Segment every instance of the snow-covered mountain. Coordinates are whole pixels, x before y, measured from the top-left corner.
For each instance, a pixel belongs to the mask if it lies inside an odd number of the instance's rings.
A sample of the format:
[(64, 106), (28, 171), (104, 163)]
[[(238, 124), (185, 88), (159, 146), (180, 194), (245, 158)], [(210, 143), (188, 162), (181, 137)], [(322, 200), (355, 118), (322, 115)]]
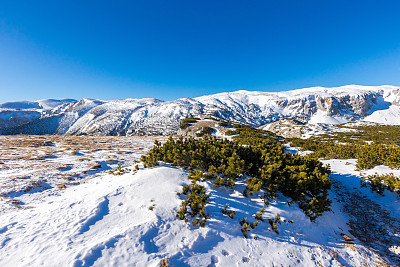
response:
[(295, 119), (301, 122), (310, 124), (323, 123), (335, 124), (361, 120), (390, 124), (400, 124), (400, 87), (392, 86), (370, 86), (348, 85), (334, 88), (316, 87), (280, 92), (239, 91), (226, 93), (222, 93), (194, 98), (185, 98), (172, 101), (163, 101), (155, 99), (129, 99), (108, 101), (85, 99), (79, 101), (67, 100), (44, 100), (32, 102), (21, 102), (7, 103), (0, 105), (0, 133), (5, 134), (76, 134), (99, 135), (138, 135), (173, 134), (177, 132), (181, 121), (185, 118), (193, 116), (213, 116), (230, 121), (248, 124), (257, 127), (285, 118)]
[(0, 108), (3, 109), (21, 109), (25, 110), (30, 109), (51, 109), (63, 104), (73, 102), (77, 100), (73, 99), (63, 99), (59, 100), (53, 99), (43, 99), (45, 100), (29, 101), (24, 101), (8, 102), (1, 104), (0, 103)]
[(64, 104), (77, 101), (73, 99), (63, 99), (59, 100), (51, 99), (44, 99), (46, 100), (28, 101), (7, 102), (0, 105), (0, 128), (10, 128), (25, 124), (37, 119), (41, 118), (44, 111), (50, 110)]

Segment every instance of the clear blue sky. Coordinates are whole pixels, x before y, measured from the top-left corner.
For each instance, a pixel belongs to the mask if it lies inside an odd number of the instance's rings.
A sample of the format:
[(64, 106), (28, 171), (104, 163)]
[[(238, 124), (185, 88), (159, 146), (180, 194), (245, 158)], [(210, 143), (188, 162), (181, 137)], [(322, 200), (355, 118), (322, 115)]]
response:
[(250, 90), (279, 91), (314, 86), (338, 86), (348, 84), (375, 85), (387, 84), (400, 85), (400, 1), (300, 0), (225, 1), (221, 0), (192, 0), (90, 1), (30, 1), (2, 0), (0, 4), (0, 102), (49, 98), (88, 98), (111, 99), (152, 97), (167, 100), (242, 89)]

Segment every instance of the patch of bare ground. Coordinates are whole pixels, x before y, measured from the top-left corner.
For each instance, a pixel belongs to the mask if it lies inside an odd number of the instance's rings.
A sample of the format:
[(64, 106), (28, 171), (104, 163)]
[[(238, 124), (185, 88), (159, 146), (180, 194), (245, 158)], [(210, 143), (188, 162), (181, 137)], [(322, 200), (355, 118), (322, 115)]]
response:
[(53, 135), (36, 136), (32, 135), (16, 135), (12, 136), (0, 136), (0, 213), (9, 210), (26, 206), (32, 198), (26, 196), (45, 191), (49, 194), (56, 194), (68, 187), (80, 183), (82, 179), (91, 179), (103, 171), (113, 169), (118, 162), (124, 166), (130, 165), (142, 155), (147, 153), (152, 147), (156, 138), (162, 142), (166, 140), (166, 136), (133, 136), (129, 137), (121, 136), (87, 136)]
[(349, 218), (348, 224), (350, 228), (349, 232), (355, 239), (352, 238), (345, 234), (341, 234), (347, 246), (356, 251), (358, 243), (370, 249), (382, 257), (382, 261), (376, 263), (381, 266), (400, 266), (400, 256), (395, 249), (400, 243), (400, 238), (397, 234), (400, 228), (400, 221), (396, 218), (391, 216), (390, 212), (369, 198), (363, 195), (362, 192), (355, 188), (348, 188), (341, 182), (332, 175), (331, 180), (333, 184), (332, 188), (336, 195), (337, 201), (341, 204), (343, 212), (347, 214)]

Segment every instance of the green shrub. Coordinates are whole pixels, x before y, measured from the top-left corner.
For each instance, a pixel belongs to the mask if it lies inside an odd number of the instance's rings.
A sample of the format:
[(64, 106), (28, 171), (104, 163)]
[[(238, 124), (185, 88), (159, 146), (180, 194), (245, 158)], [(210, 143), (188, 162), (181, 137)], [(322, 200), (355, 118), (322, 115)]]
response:
[(199, 137), (201, 137), (205, 135), (210, 135), (215, 132), (215, 129), (214, 129), (210, 127), (206, 126), (202, 128), (200, 132), (196, 134)]
[(222, 121), (218, 123), (219, 126), (224, 127), (228, 127), (231, 125), (229, 123), (225, 121)]
[(276, 218), (272, 219), (269, 219), (269, 223), (270, 225), (272, 230), (277, 234), (279, 234), (277, 223), (278, 223), (280, 224), (280, 220), (276, 220)]
[(206, 193), (206, 191), (204, 187), (198, 184), (189, 184), (191, 185), (184, 186), (182, 190), (182, 194), (187, 195), (187, 198), (182, 201), (182, 205), (180, 209), (177, 213), (177, 217), (178, 217), (182, 220), (189, 221), (186, 216), (189, 215), (194, 219), (192, 223), (195, 227), (200, 221), (200, 226), (204, 226), (209, 216), (206, 212), (205, 206), (209, 197)]
[[(246, 126), (241, 126), (235, 130), (237, 134), (232, 141), (205, 136), (201, 139), (188, 138), (175, 140), (171, 138), (162, 145), (158, 143), (151, 150), (147, 156), (142, 157), (143, 165), (155, 166), (161, 161), (172, 163), (177, 166), (188, 167), (201, 170), (205, 179), (215, 178), (215, 185), (234, 187), (234, 179), (240, 179), (245, 175), (252, 178), (246, 180), (247, 186), (246, 190), (250, 195), (261, 190), (265, 190), (264, 199), (275, 198), (279, 192), (297, 202), (306, 215), (313, 221), (325, 211), (329, 211), (331, 202), (328, 198), (328, 191), (331, 186), (328, 178), (329, 170), (322, 166), (321, 162), (310, 157), (304, 157), (285, 152), (285, 148), (279, 141), (278, 137), (271, 133)], [(192, 180), (198, 181), (201, 174), (199, 172), (190, 174)], [(178, 215), (183, 219), (186, 217)]]
[(125, 174), (125, 170), (123, 169), (119, 163), (118, 162), (116, 169), (112, 170), (109, 171), (109, 174), (112, 174), (117, 176)]
[(379, 165), (386, 165), (393, 169), (396, 168), (400, 168), (400, 148), (391, 145), (371, 143), (372, 144), (364, 143), (338, 144), (331, 141), (323, 141), (317, 138), (303, 139), (294, 138), (286, 140), (290, 142), (291, 146), (298, 147), (305, 151), (313, 151), (313, 153), (308, 156), (312, 158), (335, 159), (357, 159), (356, 167), (359, 170), (369, 169)]
[(395, 192), (400, 195), (400, 177), (395, 176), (393, 173), (379, 175), (379, 174), (375, 173), (374, 175), (369, 175), (366, 177), (362, 177), (361, 182), (362, 186), (364, 186), (369, 185), (372, 191), (374, 191), (381, 195), (383, 195), (384, 190), (388, 190), (392, 192)]
[(197, 122), (197, 119), (193, 117), (189, 117), (191, 118), (187, 118), (182, 121), (180, 127), (181, 129), (185, 129), (190, 126), (191, 123), (193, 123)]
[(229, 206), (229, 204), (226, 204), (223, 210), (220, 211), (223, 213), (223, 214), (229, 216), (232, 220), (236, 214), (236, 212), (234, 211), (228, 211), (227, 209)]

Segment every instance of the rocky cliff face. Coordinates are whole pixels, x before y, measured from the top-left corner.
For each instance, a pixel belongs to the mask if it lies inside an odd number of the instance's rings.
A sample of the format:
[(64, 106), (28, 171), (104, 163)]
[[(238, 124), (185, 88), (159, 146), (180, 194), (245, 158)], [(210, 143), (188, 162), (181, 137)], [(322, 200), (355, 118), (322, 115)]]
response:
[(378, 98), (382, 97), (380, 93), (372, 92), (364, 92), (366, 93), (351, 96), (347, 95), (343, 96), (331, 96), (327, 97), (317, 96), (316, 101), (317, 108), (324, 112), (329, 116), (342, 116), (353, 117), (357, 117), (361, 118), (367, 116), (369, 111), (374, 104), (376, 104)]
[[(251, 125), (257, 127), (286, 118), (298, 120), (302, 123), (339, 123), (360, 120), (367, 118), (376, 111), (383, 112), (390, 109), (390, 117), (400, 113), (400, 88), (392, 86), (369, 87), (352, 85), (334, 88), (316, 87), (276, 93), (241, 91), (204, 96), (193, 99), (188, 98), (171, 101), (162, 101), (155, 99), (131, 99), (107, 101), (85, 99), (78, 101), (70, 101), (65, 103), (51, 102), (56, 107), (45, 109), (41, 109), (29, 107), (25, 109), (10, 108), (10, 104), (5, 108), (0, 106), (0, 133), (5, 134), (62, 134), (85, 135), (168, 135), (177, 133), (182, 119), (193, 116), (214, 116), (229, 121)], [(373, 120), (379, 120), (380, 116), (373, 116)], [(17, 119), (9, 114), (19, 114)]]
[(400, 106), (400, 89), (392, 89), (394, 90), (384, 92), (385, 96), (384, 96), (391, 104), (396, 106)]

